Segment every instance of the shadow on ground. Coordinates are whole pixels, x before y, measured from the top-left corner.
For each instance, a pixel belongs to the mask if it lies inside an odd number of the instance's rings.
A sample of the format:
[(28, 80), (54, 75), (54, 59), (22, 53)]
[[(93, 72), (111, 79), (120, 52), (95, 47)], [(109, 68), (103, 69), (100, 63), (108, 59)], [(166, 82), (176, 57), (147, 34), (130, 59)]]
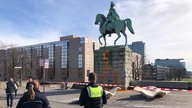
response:
[(71, 89), (69, 90), (59, 90), (49, 91), (45, 92), (45, 95), (48, 96), (52, 96), (55, 95), (53, 96), (58, 95), (65, 95), (69, 94), (67, 95), (72, 94), (80, 94), (81, 90), (77, 89)]
[[(68, 89), (64, 90), (62, 90), (58, 89), (60, 90), (54, 89), (56, 90), (46, 91), (45, 94), (47, 96), (59, 95), (72, 94), (80, 94), (81, 91), (78, 89), (74, 89), (66, 90)], [(21, 97), (24, 93), (18, 93), (16, 97), (17, 99), (17, 97)], [(42, 90), (41, 93), (43, 93)]]
[(159, 99), (161, 97), (157, 96), (154, 98), (153, 99), (147, 98), (143, 95), (141, 94), (134, 94), (136, 95), (132, 95), (126, 98), (121, 98), (116, 100), (119, 101), (144, 101), (148, 102), (152, 101), (156, 99)]

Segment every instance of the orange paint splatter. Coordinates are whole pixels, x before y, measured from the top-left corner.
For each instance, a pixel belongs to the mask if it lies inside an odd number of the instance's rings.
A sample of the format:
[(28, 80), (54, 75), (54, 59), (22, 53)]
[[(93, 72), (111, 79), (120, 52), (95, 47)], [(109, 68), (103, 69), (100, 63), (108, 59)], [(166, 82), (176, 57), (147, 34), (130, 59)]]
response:
[(109, 52), (109, 50), (105, 50), (102, 54), (104, 62), (105, 67), (105, 71), (109, 70), (109, 60), (107, 56), (107, 55)]

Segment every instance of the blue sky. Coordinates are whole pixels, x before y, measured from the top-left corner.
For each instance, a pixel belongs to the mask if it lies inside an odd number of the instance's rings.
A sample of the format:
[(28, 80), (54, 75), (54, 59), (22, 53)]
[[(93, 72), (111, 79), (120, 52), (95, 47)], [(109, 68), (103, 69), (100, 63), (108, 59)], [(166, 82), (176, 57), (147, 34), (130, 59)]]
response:
[[(98, 29), (98, 25), (94, 25), (95, 18), (96, 14), (100, 13), (106, 15), (107, 15), (110, 5), (111, 0), (0, 0), (0, 41), (6, 44), (15, 44), (19, 46), (35, 44), (36, 43), (41, 43), (54, 41), (58, 41), (60, 36), (65, 36), (73, 34), (79, 36), (92, 38), (96, 40), (100, 34)], [(112, 0), (115, 4), (115, 8), (119, 15), (121, 19), (131, 18), (135, 34), (136, 35), (132, 35), (127, 29), (128, 41), (129, 45), (130, 43), (136, 41), (144, 41), (146, 44), (146, 50), (147, 58), (149, 62), (153, 62), (153, 60), (158, 58), (163, 59), (169, 58), (171, 59), (184, 58), (186, 63), (187, 70), (192, 70), (192, 11), (192, 0)], [(112, 46), (114, 40), (117, 36), (115, 34), (110, 37), (107, 37), (107, 44)], [(118, 44), (124, 43), (124, 39), (123, 36), (118, 40)]]

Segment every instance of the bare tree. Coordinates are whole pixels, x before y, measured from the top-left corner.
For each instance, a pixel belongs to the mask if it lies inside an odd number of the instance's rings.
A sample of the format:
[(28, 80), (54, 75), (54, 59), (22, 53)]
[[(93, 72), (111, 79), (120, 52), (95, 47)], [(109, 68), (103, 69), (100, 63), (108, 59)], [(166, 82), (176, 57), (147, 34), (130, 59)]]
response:
[(132, 76), (134, 80), (141, 80), (142, 78), (142, 61), (141, 56), (140, 58), (137, 54), (134, 58), (133, 62), (132, 63)]
[[(2, 80), (7, 80), (7, 78), (12, 77), (15, 75), (10, 75), (13, 74), (14, 70), (9, 66), (8, 60), (11, 60), (9, 59), (11, 58), (8, 59), (8, 54), (7, 49), (15, 45), (10, 45), (4, 44), (4, 43), (0, 41), (0, 51), (1, 49), (0, 55), (0, 59), (2, 63), (1, 64), (1, 72), (2, 70), (1, 74), (3, 74), (2, 78), (3, 76)], [(12, 69), (11, 73), (10, 72), (9, 70)]]
[(173, 69), (174, 71), (174, 77), (175, 81), (181, 81), (181, 80), (184, 76), (186, 72), (186, 69)]
[(174, 76), (173, 72), (175, 71), (171, 69), (170, 68), (168, 72), (166, 72), (167, 81), (168, 80), (172, 80)]
[(22, 49), (24, 48), (19, 47), (15, 47), (15, 45), (6, 45), (1, 42), (0, 43), (0, 59), (2, 63), (1, 64), (2, 72), (0, 73), (3, 73), (3, 77), (2, 80), (6, 80), (10, 77), (12, 77), (16, 80), (21, 82), (24, 79), (22, 78), (26, 78), (30, 75), (31, 75), (32, 70), (31, 63), (29, 57), (29, 52), (27, 52), (27, 50)]

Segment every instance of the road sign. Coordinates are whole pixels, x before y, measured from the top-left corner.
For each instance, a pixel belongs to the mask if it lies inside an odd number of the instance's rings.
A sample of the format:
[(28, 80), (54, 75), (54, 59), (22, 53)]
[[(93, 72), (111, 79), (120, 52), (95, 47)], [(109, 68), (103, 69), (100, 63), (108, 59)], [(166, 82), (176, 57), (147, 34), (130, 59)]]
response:
[(45, 59), (44, 66), (44, 68), (49, 68), (49, 59)]
[(23, 67), (15, 67), (15, 69), (21, 69)]
[(42, 66), (44, 66), (44, 68), (49, 68), (49, 59), (40, 59), (39, 61), (39, 65)]
[(39, 65), (42, 66), (44, 66), (44, 59), (40, 59), (39, 61)]

